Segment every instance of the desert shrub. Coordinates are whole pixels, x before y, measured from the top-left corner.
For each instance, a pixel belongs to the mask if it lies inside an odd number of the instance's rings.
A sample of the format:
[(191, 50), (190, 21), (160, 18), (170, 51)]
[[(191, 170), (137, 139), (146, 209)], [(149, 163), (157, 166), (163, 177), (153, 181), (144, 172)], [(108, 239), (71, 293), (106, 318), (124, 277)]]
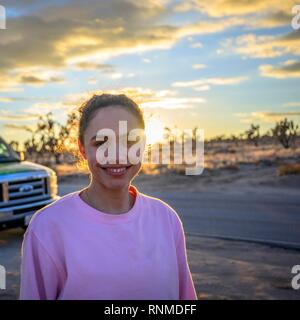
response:
[(300, 163), (296, 163), (298, 164), (285, 164), (278, 167), (277, 172), (278, 176), (281, 176), (295, 174), (300, 174)]
[(260, 126), (258, 125), (251, 124), (250, 129), (245, 132), (245, 134), (247, 138), (248, 141), (254, 143), (255, 146), (258, 146), (258, 142), (260, 137), (260, 131), (259, 133)]
[(295, 125), (293, 121), (289, 121), (286, 117), (285, 119), (278, 122), (276, 124), (274, 129), (272, 129), (273, 137), (281, 143), (284, 148), (288, 148), (294, 143), (297, 136), (298, 125)]

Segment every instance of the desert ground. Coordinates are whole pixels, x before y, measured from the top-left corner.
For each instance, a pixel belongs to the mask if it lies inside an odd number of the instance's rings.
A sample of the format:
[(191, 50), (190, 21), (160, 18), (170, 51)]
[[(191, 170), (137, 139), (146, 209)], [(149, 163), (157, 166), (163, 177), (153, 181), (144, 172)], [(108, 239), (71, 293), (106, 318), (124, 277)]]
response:
[[(188, 260), (199, 299), (300, 299), (300, 290), (294, 290), (291, 285), (292, 275), (291, 270), (294, 265), (300, 265), (300, 176), (296, 170), (289, 172), (289, 166), (300, 162), (299, 149), (286, 154), (266, 149), (248, 153), (247, 161), (239, 159), (224, 161), (224, 156), (214, 168), (208, 166), (200, 176), (189, 176), (170, 170), (142, 173), (132, 183), (143, 193), (160, 198), (170, 204), (178, 213), (183, 222), (185, 231)], [(0, 299), (17, 299), (19, 290), (20, 251), (23, 234), (23, 229), (12, 229), (0, 232), (0, 262), (7, 268), (7, 290), (0, 290)], [(87, 175), (72, 168), (68, 170), (63, 166), (58, 169), (59, 177), (59, 194), (63, 195), (82, 188), (90, 181)], [(216, 157), (212, 156), (212, 160), (216, 161)]]

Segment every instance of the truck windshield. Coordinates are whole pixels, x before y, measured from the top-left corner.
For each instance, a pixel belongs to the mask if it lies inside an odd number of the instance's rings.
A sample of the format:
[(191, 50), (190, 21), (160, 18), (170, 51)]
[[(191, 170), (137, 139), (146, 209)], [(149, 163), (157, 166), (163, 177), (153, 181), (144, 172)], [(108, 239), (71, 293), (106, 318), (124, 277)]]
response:
[(20, 161), (20, 159), (18, 155), (4, 140), (0, 138), (0, 163), (7, 162), (13, 162)]

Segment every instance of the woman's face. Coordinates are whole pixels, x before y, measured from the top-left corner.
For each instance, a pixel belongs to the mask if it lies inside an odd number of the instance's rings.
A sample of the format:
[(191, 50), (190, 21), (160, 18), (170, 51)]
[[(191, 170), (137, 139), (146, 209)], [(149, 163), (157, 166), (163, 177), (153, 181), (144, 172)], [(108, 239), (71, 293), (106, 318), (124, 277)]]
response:
[[(131, 164), (126, 153), (125, 161), (124, 158), (120, 162), (119, 145), (120, 141), (119, 136), (119, 121), (127, 121), (127, 134), (133, 129), (142, 129), (139, 119), (134, 115), (121, 107), (113, 106), (111, 107), (107, 107), (97, 110), (92, 116), (84, 133), (84, 146), (79, 142), (80, 151), (83, 157), (87, 160), (90, 171), (92, 175), (93, 181), (98, 183), (108, 189), (121, 189), (129, 186), (131, 181), (138, 173), (141, 167), (141, 161), (137, 164)], [(97, 141), (96, 137), (100, 130), (104, 129), (108, 129), (115, 133), (116, 141), (116, 163), (112, 164), (108, 163), (104, 164), (99, 163), (99, 152), (97, 157), (97, 150), (100, 146), (105, 147), (104, 142), (102, 141)], [(127, 141), (127, 149), (137, 142), (135, 141)]]

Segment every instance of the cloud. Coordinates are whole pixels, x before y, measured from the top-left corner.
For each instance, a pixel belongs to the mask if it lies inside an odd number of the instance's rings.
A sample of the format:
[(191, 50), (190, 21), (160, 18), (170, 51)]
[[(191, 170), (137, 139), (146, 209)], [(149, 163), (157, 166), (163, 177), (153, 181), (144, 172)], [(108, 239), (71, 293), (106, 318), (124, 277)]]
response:
[(12, 98), (8, 97), (0, 97), (0, 103), (12, 103), (14, 100)]
[(284, 26), (290, 24), (292, 17), (290, 11), (285, 11), (278, 9), (279, 10), (270, 14), (266, 14), (259, 16), (257, 16), (251, 19), (245, 23), (248, 27), (253, 29), (264, 28), (272, 28)]
[(17, 124), (4, 124), (4, 128), (9, 129), (21, 131), (24, 131), (33, 132), (34, 128), (32, 126)]
[(291, 60), (287, 60), (278, 66), (268, 65), (270, 64), (261, 65), (259, 68), (262, 77), (269, 77), (278, 79), (293, 78), (300, 78), (300, 63), (299, 61)]
[(31, 100), (34, 98), (22, 97), (0, 97), (0, 103), (10, 103), (14, 102), (25, 101)]
[(300, 107), (300, 101), (298, 102), (288, 102), (283, 104), (284, 107)]
[(45, 115), (48, 113), (58, 110), (63, 110), (69, 108), (61, 102), (52, 102), (54, 103), (46, 102), (40, 102), (33, 104), (33, 105), (25, 110), (25, 112), (28, 114), (39, 115)]
[(42, 68), (33, 68), (27, 67), (29, 68), (19, 68), (5, 72), (0, 73), (0, 92), (5, 92), (18, 91), (22, 90), (22, 85), (39, 86), (45, 85), (47, 83), (58, 83), (60, 84), (65, 82), (65, 78), (61, 77), (59, 73), (55, 71)]
[[(208, 19), (195, 23), (188, 23), (180, 25), (165, 24), (161, 22), (166, 12), (166, 1), (146, 1), (140, 2), (128, 0), (122, 1), (113, 0), (108, 2), (96, 1), (90, 1), (88, 5), (79, 1), (65, 4), (53, 5), (49, 7), (45, 4), (31, 10), (32, 14), (21, 15), (8, 19), (9, 27), (0, 39), (0, 50), (1, 54), (0, 65), (1, 73), (20, 68), (36, 67), (60, 70), (74, 66), (80, 69), (91, 68), (104, 71), (111, 71), (109, 66), (102, 62), (120, 54), (137, 53), (157, 49), (169, 49), (180, 39), (188, 36), (220, 32), (243, 23), (241, 19), (231, 17), (217, 21)], [(93, 61), (92, 65), (89, 61)]]
[(168, 110), (193, 108), (197, 106), (206, 102), (205, 98), (197, 97), (189, 97), (179, 96), (177, 91), (171, 90), (161, 90), (155, 91), (151, 89), (147, 88), (139, 87), (126, 87), (117, 91), (111, 90), (107, 92), (114, 93), (124, 93), (138, 103), (142, 109), (164, 109)]
[(81, 61), (83, 62), (76, 63), (74, 66), (75, 69), (80, 70), (98, 70), (104, 73), (110, 73), (114, 72), (114, 68), (111, 64), (93, 63), (95, 62), (85, 61)]
[(191, 66), (195, 69), (202, 69), (206, 68), (206, 65), (204, 64), (194, 64)]
[(201, 86), (193, 88), (195, 91), (206, 91), (210, 90), (211, 86), (207, 85), (201, 85)]
[(19, 83), (14, 79), (7, 74), (3, 73), (0, 72), (0, 92), (7, 92), (20, 91)]
[(248, 79), (244, 76), (239, 76), (241, 77), (229, 77), (211, 78), (199, 79), (190, 81), (186, 81), (176, 82), (172, 83), (172, 86), (175, 87), (188, 88), (192, 88), (197, 91), (201, 91), (208, 90), (210, 85), (232, 85), (240, 83)]
[(111, 76), (112, 79), (118, 79), (123, 78), (123, 74), (119, 72), (114, 72), (116, 73), (112, 73)]
[(290, 54), (296, 55), (300, 55), (300, 30), (298, 31), (294, 31), (287, 34), (279, 35), (278, 36), (262, 35), (258, 36), (254, 34), (246, 34), (235, 38), (228, 38), (221, 42), (221, 49), (218, 50), (219, 53), (227, 53), (229, 54), (236, 53), (240, 55), (244, 58), (272, 58)]
[(44, 79), (36, 76), (28, 75), (24, 75), (20, 77), (18, 81), (21, 83), (33, 85), (38, 85), (47, 83), (51, 82), (56, 83), (63, 83), (64, 81), (64, 79), (59, 77), (51, 77), (47, 79)]
[(130, 97), (139, 104), (142, 109), (179, 109), (192, 108), (206, 102), (205, 98), (197, 97), (191, 97), (179, 96), (178, 92), (173, 90), (161, 90), (155, 91), (151, 89), (147, 88), (139, 87), (126, 87), (119, 90), (110, 90), (109, 93), (123, 93)]
[[(140, 21), (139, 16), (155, 16), (155, 6), (135, 4), (131, 1), (115, 1), (105, 4), (99, 2), (92, 1), (89, 5), (77, 3), (46, 8), (41, 12), (35, 12), (33, 16), (27, 15), (9, 19), (9, 27), (0, 41), (1, 56), (0, 67), (7, 69), (18, 66), (18, 67), (31, 66), (33, 65), (59, 68), (65, 65), (69, 57), (77, 57), (100, 50), (110, 50), (129, 47), (140, 39), (134, 39), (135, 32), (132, 21)], [(157, 6), (157, 14), (162, 11)], [(116, 12), (112, 11), (115, 6)], [(109, 16), (106, 11), (110, 11)], [(129, 19), (123, 19), (127, 16)]]
[(249, 124), (255, 122), (260, 122), (273, 123), (277, 121), (279, 121), (285, 118), (295, 117), (299, 117), (300, 116), (300, 112), (276, 112), (262, 111), (258, 111), (260, 112), (242, 113), (235, 113), (235, 115), (239, 117), (241, 122)]
[(18, 102), (31, 101), (29, 102), (36, 101), (47, 101), (50, 99), (45, 97), (29, 96), (25, 96), (27, 97), (21, 96), (0, 96), (0, 103), (9, 103)]
[(91, 78), (89, 78), (88, 81), (89, 84), (96, 84), (97, 83), (97, 79), (93, 77)]
[[(60, 111), (66, 113), (72, 110), (72, 106), (75, 110), (76, 105), (71, 103), (71, 97), (75, 97), (72, 95), (63, 101), (48, 102), (48, 101), (34, 103), (29, 107), (25, 109), (20, 113), (14, 113), (9, 110), (0, 110), (0, 120), (17, 120), (21, 121), (34, 120), (41, 116), (45, 115), (51, 112)], [(46, 100), (44, 99), (36, 98), (31, 100)]]
[(176, 98), (172, 98), (160, 99), (159, 101), (145, 102), (140, 104), (141, 108), (145, 109), (149, 108), (170, 109), (185, 109), (192, 108), (200, 104), (206, 103), (206, 99), (199, 97), (179, 98), (180, 97)]
[(39, 117), (38, 116), (37, 114), (32, 114), (26, 113), (16, 114), (16, 113), (9, 110), (0, 110), (0, 120), (9, 121), (24, 121), (35, 120)]
[(263, 0), (241, 1), (231, 0), (213, 0), (209, 1), (195, 0), (188, 0), (173, 6), (173, 11), (178, 12), (194, 11), (197, 10), (210, 17), (221, 18), (219, 17), (235, 16), (244, 17), (244, 25), (253, 28), (271, 28), (289, 24), (292, 18), (291, 9), (296, 3), (292, 0), (288, 0), (284, 1), (278, 0), (267, 1)]
[(285, 0), (284, 2), (280, 0), (272, 0), (272, 2), (263, 0), (240, 1), (232, 0), (217, 0), (203, 1), (199, 0), (197, 1), (193, 1), (199, 10), (206, 13), (211, 16), (218, 17), (234, 15), (246, 15), (255, 13), (260, 12), (275, 12), (279, 10), (290, 11), (294, 4), (294, 0)]
[(200, 42), (195, 42), (191, 44), (190, 47), (191, 48), (202, 48), (203, 46), (204, 45)]
[(100, 90), (92, 90), (79, 93), (66, 95), (61, 101), (50, 103), (37, 103), (26, 109), (27, 115), (34, 114), (46, 114), (49, 112), (57, 110), (62, 110), (63, 112), (74, 111), (83, 103), (95, 94), (109, 93), (114, 94), (125, 94), (131, 98), (137, 103), (139, 104), (142, 109), (180, 109), (197, 107), (198, 105), (206, 102), (205, 98), (197, 97), (193, 97), (179, 96), (177, 91), (171, 90), (160, 90), (156, 91), (148, 88), (138, 87), (126, 87), (115, 90), (108, 90), (104, 91)]
[[(45, 3), (38, 6), (37, 2), (31, 1), (30, 10), (26, 10), (26, 6), (21, 6), (14, 1), (5, 3), (8, 9), (14, 10), (21, 14), (8, 19), (9, 28), (0, 37), (0, 50), (1, 54), (0, 67), (2, 74), (18, 68), (35, 67), (62, 70), (72, 66), (81, 70), (98, 70), (109, 73), (116, 72), (113, 67), (102, 62), (116, 55), (141, 52), (157, 49), (169, 49), (181, 38), (196, 35), (217, 33), (238, 26), (243, 26), (248, 20), (253, 22), (253, 19), (245, 19), (243, 15), (263, 12), (268, 17), (269, 21), (285, 21), (287, 9), (292, 7), (286, 2), (276, 1), (269, 5), (265, 1), (237, 2), (232, 0), (192, 1), (185, 5), (186, 9), (195, 7), (209, 16), (196, 23), (187, 23), (179, 25), (165, 24), (161, 22), (167, 13), (171, 4), (167, 1), (150, 0), (141, 2), (129, 0), (114, 0), (107, 2), (92, 0), (88, 4), (77, 1), (68, 2), (64, 4), (54, 1), (51, 6)], [(299, 44), (287, 39), (281, 39), (281, 50), (285, 52), (300, 51)], [(44, 79), (24, 78), (25, 82), (32, 84), (42, 83)], [(264, 39), (258, 38), (258, 45), (263, 45)], [(60, 79), (49, 79), (49, 82), (59, 82)], [(286, 42), (290, 42), (292, 47), (288, 46)], [(246, 48), (244, 54), (248, 55)], [(280, 54), (276, 52), (273, 56)]]
[(77, 20), (81, 21), (89, 18), (93, 21), (99, 19), (107, 19), (108, 21), (121, 18), (134, 25), (141, 22), (147, 23), (156, 19), (166, 12), (166, 0), (146, 0), (142, 2), (138, 2), (133, 0), (112, 0), (108, 1), (90, 0), (83, 4), (81, 0), (75, 0), (70, 3), (70, 2), (65, 5), (61, 5), (61, 1), (57, 1), (57, 4), (45, 5), (39, 12), (39, 16), (51, 21), (59, 19), (64, 19)]

